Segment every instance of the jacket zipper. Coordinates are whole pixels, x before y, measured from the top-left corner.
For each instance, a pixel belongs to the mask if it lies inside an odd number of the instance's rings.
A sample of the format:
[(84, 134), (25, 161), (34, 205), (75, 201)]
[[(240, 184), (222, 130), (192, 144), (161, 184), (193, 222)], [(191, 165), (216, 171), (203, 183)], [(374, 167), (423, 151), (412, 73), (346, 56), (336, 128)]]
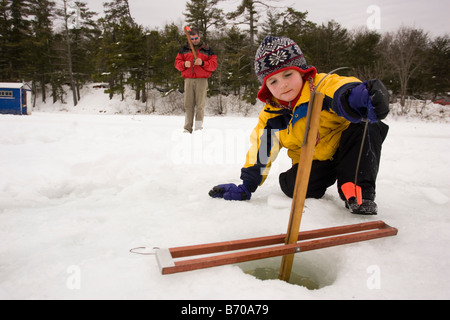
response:
[(292, 124), (292, 122), (294, 115), (294, 111), (291, 107), (292, 101), (290, 101), (289, 104), (289, 108), (291, 111), (292, 115), (288, 125), (288, 134), (290, 134), (290, 128)]
[[(195, 66), (195, 57), (193, 57), (192, 69), (192, 73), (194, 77), (195, 75), (195, 68), (194, 70)], [(198, 49), (197, 53), (197, 57), (198, 57), (199, 51)]]

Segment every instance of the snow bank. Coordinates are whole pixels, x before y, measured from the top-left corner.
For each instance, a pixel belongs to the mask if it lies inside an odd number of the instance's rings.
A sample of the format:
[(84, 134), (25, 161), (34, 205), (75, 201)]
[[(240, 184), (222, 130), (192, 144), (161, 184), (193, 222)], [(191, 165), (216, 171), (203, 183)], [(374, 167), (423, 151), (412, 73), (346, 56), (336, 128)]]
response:
[[(47, 98), (46, 102), (42, 102), (41, 96), (37, 96), (37, 105), (34, 111), (55, 112), (64, 112), (80, 114), (120, 114), (129, 115), (142, 114), (165, 115), (184, 115), (184, 95), (177, 90), (173, 90), (165, 93), (154, 89), (149, 90), (148, 95), (148, 100), (144, 103), (135, 99), (135, 92), (128, 87), (125, 88), (124, 99), (119, 95), (114, 95), (111, 100), (105, 92), (105, 88), (99, 87), (94, 84), (86, 84), (81, 89), (81, 98), (76, 107), (73, 103), (72, 97), (67, 95), (71, 91), (66, 87), (65, 89), (66, 93), (63, 103), (59, 100), (53, 104), (52, 98)], [(229, 96), (218, 96), (208, 97), (205, 109), (205, 114), (210, 116), (217, 115), (252, 116), (256, 116), (260, 110), (260, 104), (252, 105), (242, 101), (236, 96), (231, 95)]]

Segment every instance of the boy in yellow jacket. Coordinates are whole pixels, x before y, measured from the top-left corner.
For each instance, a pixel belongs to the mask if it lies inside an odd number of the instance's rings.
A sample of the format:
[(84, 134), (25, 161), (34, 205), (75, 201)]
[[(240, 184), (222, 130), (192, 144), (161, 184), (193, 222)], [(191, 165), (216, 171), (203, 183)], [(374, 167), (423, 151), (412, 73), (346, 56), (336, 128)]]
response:
[[(301, 50), (297, 44), (288, 38), (267, 36), (257, 51), (255, 62), (255, 69), (262, 86), (257, 97), (266, 104), (260, 113), (258, 123), (251, 135), (251, 146), (244, 166), (241, 171), (242, 184), (238, 186), (234, 184), (224, 184), (216, 186), (209, 193), (211, 197), (229, 200), (250, 200), (252, 194), (265, 180), (272, 164), (282, 147), (287, 148), (293, 165), (291, 169), (281, 174), (279, 178), (281, 188), (287, 196), (292, 197), (296, 178), (301, 148), (305, 131), (307, 110), (312, 90), (323, 93), (325, 97), (322, 108), (318, 134), (307, 194), (311, 198), (321, 198), (328, 187), (337, 181), (339, 194), (353, 214), (377, 214), (377, 206), (375, 202), (375, 187), (381, 153), (382, 144), (387, 135), (388, 126), (380, 121), (386, 117), (389, 112), (389, 95), (384, 85), (378, 80), (363, 82), (353, 77), (342, 77), (336, 74), (329, 75), (316, 87), (326, 74), (317, 74), (316, 68), (308, 66)], [(357, 183), (362, 195), (362, 202), (356, 199), (354, 180), (366, 121), (368, 121), (366, 137), (360, 162)]]

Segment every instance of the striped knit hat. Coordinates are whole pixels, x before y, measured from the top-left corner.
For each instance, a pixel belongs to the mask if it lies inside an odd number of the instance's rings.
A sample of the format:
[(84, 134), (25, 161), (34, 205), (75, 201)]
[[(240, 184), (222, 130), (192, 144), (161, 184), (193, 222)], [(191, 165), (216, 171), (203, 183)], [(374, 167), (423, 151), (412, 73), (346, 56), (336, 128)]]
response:
[(266, 81), (270, 76), (288, 69), (295, 69), (304, 74), (304, 79), (308, 80), (316, 75), (317, 71), (315, 67), (309, 66), (306, 64), (306, 60), (299, 46), (292, 40), (286, 37), (279, 37), (267, 36), (263, 41), (257, 51), (255, 58), (255, 72), (262, 86), (258, 94), (258, 98), (263, 102), (267, 102), (272, 96), (266, 85)]

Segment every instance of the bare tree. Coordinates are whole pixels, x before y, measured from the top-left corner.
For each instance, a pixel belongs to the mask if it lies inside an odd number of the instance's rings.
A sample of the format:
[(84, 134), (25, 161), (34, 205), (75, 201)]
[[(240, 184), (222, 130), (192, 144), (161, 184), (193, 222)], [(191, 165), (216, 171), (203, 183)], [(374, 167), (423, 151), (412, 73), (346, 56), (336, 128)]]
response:
[(415, 73), (425, 62), (426, 58), (425, 54), (429, 41), (429, 35), (422, 30), (405, 27), (401, 27), (396, 33), (387, 33), (382, 40), (382, 46), (384, 49), (382, 53), (386, 63), (398, 78), (400, 86), (400, 103), (402, 107), (402, 113), (404, 113), (405, 99), (407, 95), (408, 87), (408, 82)]

